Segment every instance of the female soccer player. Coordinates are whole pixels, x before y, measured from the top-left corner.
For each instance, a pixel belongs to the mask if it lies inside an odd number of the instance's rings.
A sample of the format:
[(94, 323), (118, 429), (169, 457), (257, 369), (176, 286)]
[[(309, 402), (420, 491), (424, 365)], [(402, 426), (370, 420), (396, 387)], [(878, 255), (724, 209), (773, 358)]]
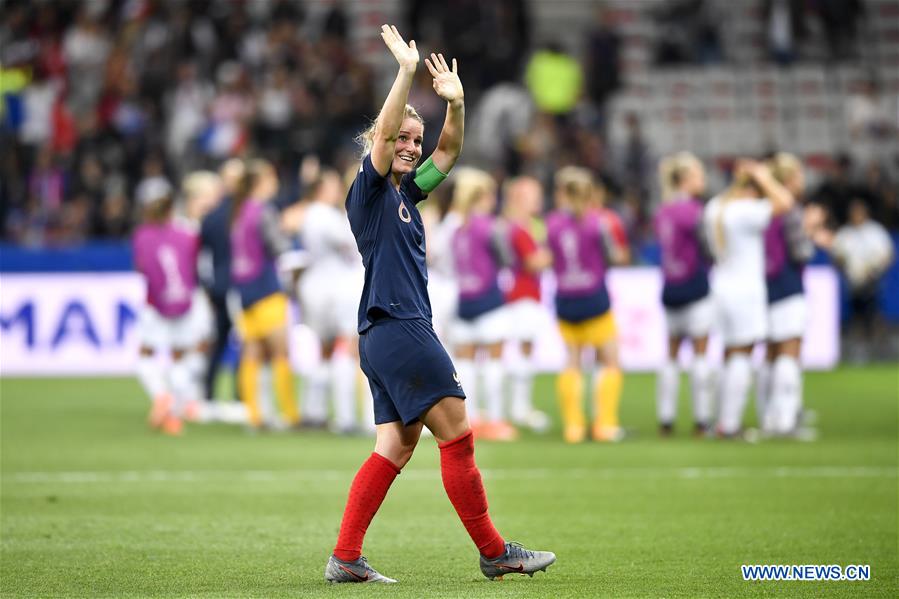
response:
[[(138, 323), (140, 342), (140, 352), (137, 369), (138, 377), (153, 402), (149, 418), (150, 425), (169, 435), (181, 435), (184, 411), (189, 402), (198, 400), (198, 388), (193, 384), (188, 355), (198, 350), (207, 324), (203, 321), (201, 305), (194, 301), (197, 279), (196, 273), (199, 242), (197, 233), (174, 222), (172, 188), (164, 178), (158, 177), (143, 181), (137, 190), (137, 200), (143, 210), (143, 222), (135, 231), (133, 241), (135, 268), (145, 277), (147, 286), (147, 303), (140, 313)], [(170, 352), (171, 362), (167, 369), (157, 360), (157, 352)]]
[(416, 205), (445, 178), (460, 154), (463, 139), (464, 99), (454, 60), (451, 70), (441, 55), (426, 60), (436, 94), (447, 102), (447, 113), (436, 151), (418, 168), (424, 126), (416, 111), (406, 103), (419, 58), (414, 40), (407, 45), (394, 27), (382, 26), (381, 37), (399, 64), (398, 74), (374, 124), (360, 136), (365, 156), (347, 197), (348, 215), (365, 268), (365, 282), (359, 308), (360, 350), (362, 365), (372, 387), (377, 428), (375, 450), (361, 468), (352, 482), (335, 549), (326, 566), (325, 579), (332, 582), (395, 582), (372, 569), (361, 555), (363, 536), (395, 478), (411, 457), (425, 424), (432, 432), (440, 450), (441, 472), (446, 493), (479, 551), (481, 571), (490, 579), (511, 572), (533, 574), (556, 561), (553, 553), (527, 550), (517, 544), (504, 542), (488, 516), (486, 496), (475, 461), (472, 434), (465, 411), (464, 394), (452, 362), (433, 331), (427, 292), (424, 227)]
[(238, 324), (243, 343), (238, 371), (238, 381), (241, 399), (246, 406), (249, 425), (254, 429), (260, 429), (263, 423), (259, 403), (259, 373), (262, 360), (270, 361), (274, 382), (275, 394), (283, 416), (288, 425), (294, 426), (300, 423), (291, 370), (288, 358), (288, 300), (281, 288), (275, 265), (276, 258), (288, 249), (288, 243), (279, 228), (278, 216), (267, 202), (277, 192), (277, 176), (269, 163), (261, 160), (250, 161), (240, 180), (231, 202), (230, 248), (231, 252), (231, 283), (239, 293), (242, 310)]
[(553, 256), (553, 267), (557, 280), (556, 307), (560, 332), (567, 349), (567, 365), (557, 380), (557, 389), (564, 425), (564, 440), (575, 444), (584, 441), (587, 431), (583, 401), (583, 375), (581, 363), (585, 349), (593, 350), (601, 369), (595, 381), (592, 435), (595, 440), (613, 442), (623, 438), (618, 418), (618, 407), (622, 385), (622, 376), (619, 364), (615, 323), (605, 282), (606, 271), (611, 264), (623, 262), (624, 250), (612, 229), (612, 225), (593, 204), (597, 193), (597, 186), (588, 170), (577, 167), (565, 167), (555, 175), (556, 210), (547, 218), (548, 240)]
[(339, 204), (346, 195), (342, 180), (337, 171), (325, 169), (310, 183), (300, 239), (302, 246), (308, 254), (309, 266), (304, 271), (298, 284), (304, 322), (314, 331), (320, 342), (321, 350), (319, 365), (310, 373), (304, 401), (305, 406), (304, 421), (311, 419), (324, 423), (327, 415), (327, 392), (331, 392), (333, 400), (334, 430), (341, 434), (354, 434), (358, 428), (355, 391), (357, 367), (353, 353), (338, 347), (339, 343), (356, 346), (355, 318), (358, 307), (357, 301), (362, 286), (361, 275), (357, 278), (357, 261), (361, 271), (361, 263), (345, 212)]
[[(503, 347), (509, 325), (504, 296), (499, 286), (499, 269), (512, 259), (500, 260), (505, 245), (499, 241), (502, 232), (492, 214), (496, 204), (496, 183), (492, 176), (481, 170), (468, 167), (459, 171), (456, 176), (453, 204), (464, 220), (453, 236), (452, 245), (454, 263), (459, 285), (459, 298), (457, 312), (451, 331), (460, 379), (467, 381), (468, 389), (467, 395), (468, 407), (476, 437), (500, 441), (510, 441), (517, 438), (517, 431), (505, 420), (504, 384), (504, 366), (501, 359)], [(484, 393), (483, 410), (478, 395), (482, 389)]]
[(765, 164), (751, 160), (740, 160), (736, 165), (733, 185), (708, 203), (703, 217), (715, 264), (712, 286), (725, 348), (725, 366), (720, 389), (720, 403), (717, 433), (723, 439), (740, 435), (751, 374), (750, 354), (754, 345), (765, 339), (767, 330), (765, 273), (763, 237), (772, 217), (787, 213), (794, 204), (793, 195), (775, 179)]
[(672, 435), (679, 390), (678, 354), (682, 343), (686, 340), (692, 343), (693, 357), (691, 371), (694, 429), (694, 434), (701, 435), (705, 433), (711, 414), (710, 370), (705, 355), (709, 333), (715, 316), (714, 305), (709, 294), (707, 266), (703, 257), (702, 224), (703, 205), (699, 199), (705, 191), (705, 172), (702, 164), (692, 153), (683, 152), (664, 158), (660, 166), (660, 179), (664, 202), (659, 209), (654, 220), (654, 228), (661, 247), (661, 258), (664, 283), (662, 295), (669, 337), (668, 358), (659, 373), (657, 383), (657, 412), (661, 435)]
[(541, 238), (545, 237), (545, 228), (540, 216), (543, 204), (543, 187), (535, 177), (522, 176), (505, 181), (504, 188), (503, 223), (507, 230), (503, 238), (511, 261), (510, 270), (512, 282), (505, 294), (508, 318), (513, 325), (508, 327), (508, 339), (519, 346), (520, 355), (510, 369), (511, 389), (510, 416), (514, 424), (529, 427), (536, 431), (544, 431), (549, 424), (545, 414), (534, 409), (532, 400), (533, 378), (532, 354), (534, 341), (549, 323), (548, 315), (541, 301), (540, 275), (552, 262), (552, 254), (535, 239), (535, 229), (541, 232)]
[[(814, 245), (803, 229), (803, 213), (798, 203), (792, 210), (773, 218), (764, 235), (768, 327), (766, 360), (759, 371), (756, 393), (760, 427), (766, 433), (784, 435), (795, 432), (802, 403), (802, 375), (800, 363), (801, 339), (805, 330), (806, 309), (802, 277), (803, 266), (813, 255)], [(797, 200), (803, 195), (805, 182), (801, 162), (793, 154), (777, 153), (768, 162), (772, 174)]]

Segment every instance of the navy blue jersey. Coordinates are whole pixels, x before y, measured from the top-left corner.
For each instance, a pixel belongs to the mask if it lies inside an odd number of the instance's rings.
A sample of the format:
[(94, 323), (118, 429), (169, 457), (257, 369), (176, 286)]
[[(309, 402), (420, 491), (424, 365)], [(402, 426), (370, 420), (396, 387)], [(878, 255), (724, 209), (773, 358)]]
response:
[(555, 302), (557, 315), (560, 320), (572, 323), (577, 323), (600, 316), (606, 313), (611, 307), (610, 298), (604, 285), (587, 295), (570, 297), (556, 295)]
[(677, 283), (666, 281), (663, 287), (662, 300), (663, 305), (670, 308), (677, 308), (699, 300), (707, 296), (710, 290), (709, 285), (708, 276), (705, 271), (698, 271), (692, 276), (684, 281)]
[(802, 280), (803, 272), (802, 266), (792, 262), (786, 262), (782, 268), (776, 273), (766, 278), (767, 294), (767, 299), (769, 304), (773, 303), (794, 295), (800, 295), (804, 293), (803, 278)]
[(230, 286), (230, 221), (231, 201), (230, 197), (225, 197), (212, 211), (203, 218), (200, 230), (201, 251), (208, 251), (211, 255), (213, 268), (212, 279), (201, 281), (203, 285), (214, 298), (223, 300)]
[(360, 334), (367, 330), (375, 320), (384, 317), (403, 319), (423, 318), (430, 322), (432, 315), (427, 289), (427, 275), (424, 226), (416, 204), (427, 197), (414, 182), (416, 170), (402, 177), (399, 191), (393, 185), (389, 175), (383, 176), (377, 173), (368, 154), (363, 161), (346, 198), (347, 215), (365, 268), (364, 284), (358, 312), (358, 330)]

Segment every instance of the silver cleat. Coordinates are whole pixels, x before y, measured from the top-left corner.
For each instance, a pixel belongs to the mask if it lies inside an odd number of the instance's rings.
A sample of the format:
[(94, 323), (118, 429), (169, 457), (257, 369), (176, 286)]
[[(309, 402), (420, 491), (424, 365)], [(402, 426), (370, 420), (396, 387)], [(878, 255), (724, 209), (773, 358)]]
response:
[(340, 560), (333, 555), (331, 555), (325, 569), (325, 580), (331, 583), (397, 583), (395, 579), (384, 576), (369, 566), (365, 557), (361, 557), (354, 561), (348, 562)]
[(531, 577), (538, 571), (544, 571), (557, 560), (553, 552), (527, 550), (520, 543), (506, 542), (504, 554), (495, 559), (487, 559), (481, 556), (480, 561), (480, 567), (483, 574), (490, 579), (500, 579), (507, 574), (526, 574)]

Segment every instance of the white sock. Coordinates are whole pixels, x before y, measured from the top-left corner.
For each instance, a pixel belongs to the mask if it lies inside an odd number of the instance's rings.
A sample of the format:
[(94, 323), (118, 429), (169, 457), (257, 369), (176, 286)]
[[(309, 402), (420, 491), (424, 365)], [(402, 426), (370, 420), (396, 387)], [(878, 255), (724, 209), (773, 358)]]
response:
[(712, 373), (707, 360), (706, 355), (694, 355), (693, 361), (691, 365), (691, 388), (692, 394), (694, 422), (700, 424), (707, 425), (711, 422), (712, 414), (712, 382), (711, 377)]
[(196, 388), (192, 380), (190, 364), (185, 356), (178, 360), (173, 360), (169, 369), (169, 376), (174, 402), (172, 408), (174, 415), (179, 417), (183, 415), (184, 409), (188, 402), (198, 399), (194, 395)]
[(679, 391), (679, 374), (677, 362), (669, 358), (658, 372), (657, 379), (656, 395), (657, 403), (657, 416), (660, 424), (673, 424), (676, 417), (678, 395)]
[(510, 417), (515, 424), (525, 424), (533, 409), (532, 399), (533, 379), (533, 371), (530, 356), (520, 355), (513, 363), (509, 371), (511, 386), (511, 394)]
[(361, 370), (357, 370), (355, 379), (358, 381), (361, 401), (362, 422), (365, 430), (373, 434), (376, 430), (374, 415), (373, 398), (368, 379)]
[(280, 419), (280, 410), (275, 406), (273, 390), (273, 382), (272, 371), (270, 363), (264, 361), (259, 369), (258, 382), (258, 400), (260, 412), (263, 422), (269, 423), (273, 423)]
[(759, 426), (764, 430), (768, 430), (768, 418), (767, 414), (771, 397), (771, 363), (766, 360), (761, 364), (756, 373), (755, 399), (757, 418)]
[(773, 365), (771, 386), (772, 392), (772, 401), (770, 406), (772, 431), (779, 434), (786, 434), (792, 432), (796, 427), (799, 410), (801, 406), (801, 369), (797, 360), (793, 356), (782, 355), (777, 357)]
[(351, 357), (345, 354), (338, 354), (331, 359), (330, 370), (331, 384), (334, 401), (334, 423), (338, 430), (348, 430), (356, 427), (357, 423), (355, 390), (356, 386), (356, 366)]
[(137, 361), (136, 374), (138, 379), (152, 402), (159, 396), (166, 392), (167, 388), (165, 378), (165, 373), (159, 362), (157, 356), (153, 355), (148, 356), (140, 355)]
[(205, 355), (198, 351), (191, 351), (185, 355), (183, 359), (186, 363), (190, 374), (190, 378), (192, 387), (191, 395), (194, 399), (199, 400), (204, 399), (204, 384), (203, 377), (205, 372), (207, 359)]
[(324, 361), (319, 361), (307, 375), (304, 399), (302, 403), (303, 415), (303, 419), (311, 422), (322, 423), (327, 420), (327, 397), (329, 373), (329, 367), (328, 363)]
[(469, 418), (474, 423), (481, 421), (481, 413), (478, 401), (478, 382), (474, 362), (470, 359), (459, 359), (455, 364), (457, 373), (463, 387), (464, 392), (466, 396), (466, 406)]
[(505, 408), (504, 387), (505, 369), (502, 363), (501, 359), (488, 358), (482, 365), (483, 380), (484, 382), (485, 401), (487, 409), (487, 419), (490, 423), (505, 420)]
[(718, 425), (720, 432), (724, 434), (733, 434), (740, 431), (751, 378), (751, 364), (749, 354), (735, 353), (726, 360), (722, 388), (721, 408)]

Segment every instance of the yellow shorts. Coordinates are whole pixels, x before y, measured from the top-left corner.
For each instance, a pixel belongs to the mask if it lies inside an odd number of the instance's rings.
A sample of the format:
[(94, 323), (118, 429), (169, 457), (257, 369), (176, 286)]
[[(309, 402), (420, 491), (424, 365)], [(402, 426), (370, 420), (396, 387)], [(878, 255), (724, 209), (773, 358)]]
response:
[(242, 338), (246, 340), (258, 340), (266, 338), (276, 331), (287, 326), (288, 320), (288, 300), (286, 295), (282, 293), (274, 293), (258, 301), (242, 312), (237, 323), (238, 330)]
[(568, 345), (587, 346), (598, 348), (604, 346), (615, 339), (617, 332), (615, 321), (611, 309), (600, 316), (576, 323), (559, 320), (559, 329), (564, 342)]

